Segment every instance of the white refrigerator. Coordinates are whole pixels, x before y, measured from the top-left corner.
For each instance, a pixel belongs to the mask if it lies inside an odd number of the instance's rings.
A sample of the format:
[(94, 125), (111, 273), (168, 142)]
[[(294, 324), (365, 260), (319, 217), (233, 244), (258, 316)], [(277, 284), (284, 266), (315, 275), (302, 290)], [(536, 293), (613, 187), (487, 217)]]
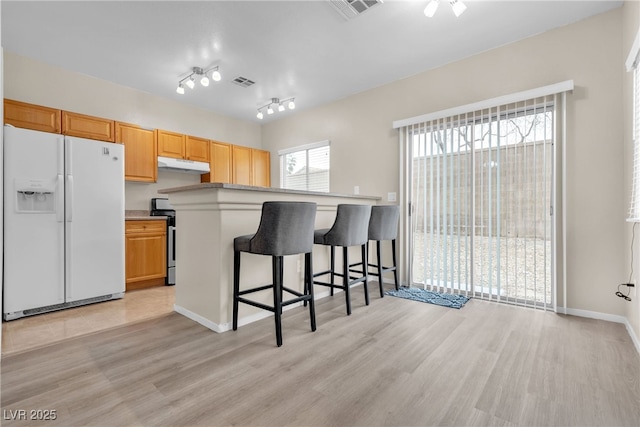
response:
[(5, 320), (122, 297), (125, 290), (124, 245), (124, 149), (122, 145), (4, 126), (4, 257), (3, 316)]

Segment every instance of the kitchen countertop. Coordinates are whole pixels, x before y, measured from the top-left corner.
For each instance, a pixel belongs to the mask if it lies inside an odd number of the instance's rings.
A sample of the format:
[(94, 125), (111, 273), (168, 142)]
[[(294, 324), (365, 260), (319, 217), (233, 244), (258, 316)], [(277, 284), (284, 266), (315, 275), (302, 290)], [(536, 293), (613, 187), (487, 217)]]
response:
[(125, 210), (125, 220), (129, 221), (132, 220), (162, 220), (164, 221), (168, 218), (165, 216), (151, 216), (149, 211), (143, 210)]
[(157, 192), (161, 194), (168, 194), (200, 190), (219, 189), (259, 192), (264, 192), (310, 196), (333, 197), (356, 199), (381, 200), (381, 197), (373, 196), (335, 193), (320, 192), (296, 190), (268, 187), (262, 187), (223, 183), (202, 183), (187, 186), (162, 189)]

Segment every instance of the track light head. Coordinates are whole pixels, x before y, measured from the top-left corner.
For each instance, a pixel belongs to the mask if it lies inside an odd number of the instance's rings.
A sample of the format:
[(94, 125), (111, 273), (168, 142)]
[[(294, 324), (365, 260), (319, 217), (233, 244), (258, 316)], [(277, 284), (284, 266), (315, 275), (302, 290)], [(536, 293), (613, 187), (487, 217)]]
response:
[(194, 79), (192, 74), (192, 77), (191, 75), (187, 81), (186, 80), (186, 85), (191, 89), (193, 89), (195, 85)]
[(271, 106), (270, 104), (267, 109), (267, 114), (270, 115), (274, 113), (274, 111), (272, 107)]
[(437, 11), (439, 4), (439, 0), (431, 0), (427, 5), (425, 9), (424, 10), (424, 14), (428, 17), (430, 18), (434, 16), (436, 11)]
[(257, 114), (257, 118), (261, 120), (265, 117), (264, 116), (262, 112), (262, 111), (259, 110)]
[(204, 74), (200, 81), (201, 85), (205, 87), (209, 86), (209, 78), (205, 75)]
[(278, 111), (281, 112), (285, 111), (285, 108), (283, 104), (281, 102), (278, 107)]
[(291, 110), (295, 109), (295, 104), (294, 99), (291, 99), (288, 104), (288, 108)]
[(181, 83), (180, 82), (176, 90), (177, 93), (182, 95), (183, 94), (185, 93), (183, 84)]
[(217, 82), (221, 80), (221, 75), (219, 71), (217, 66), (214, 71), (212, 73), (212, 79)]
[(467, 8), (465, 4), (462, 1), (458, 0), (450, 0), (450, 3), (452, 7), (454, 13), (456, 17), (459, 17)]

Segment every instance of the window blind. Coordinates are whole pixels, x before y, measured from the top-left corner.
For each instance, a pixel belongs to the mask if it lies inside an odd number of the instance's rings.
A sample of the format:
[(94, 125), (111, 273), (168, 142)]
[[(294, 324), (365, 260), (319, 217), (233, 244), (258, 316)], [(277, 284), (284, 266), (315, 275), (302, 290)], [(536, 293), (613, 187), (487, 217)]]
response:
[(640, 222), (640, 69), (638, 66), (637, 61), (633, 61), (632, 65), (633, 79), (633, 138), (634, 144), (633, 167), (631, 200), (628, 214), (627, 221), (632, 222)]
[(280, 151), (279, 153), (281, 161), (281, 188), (290, 189), (309, 191), (329, 192), (330, 186), (330, 141), (324, 141), (322, 142)]

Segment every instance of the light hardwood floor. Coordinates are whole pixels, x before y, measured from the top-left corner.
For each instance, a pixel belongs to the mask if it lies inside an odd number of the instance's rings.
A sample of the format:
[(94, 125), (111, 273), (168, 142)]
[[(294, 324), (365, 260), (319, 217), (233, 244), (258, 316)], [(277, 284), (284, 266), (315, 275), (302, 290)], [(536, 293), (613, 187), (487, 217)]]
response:
[[(236, 332), (215, 333), (174, 312), (155, 319), (71, 339), (33, 350), (2, 357), (2, 407), (4, 416), (15, 410), (56, 409), (58, 419), (45, 425), (81, 426), (207, 426), (230, 425), (300, 426), (449, 425), (564, 425), (640, 425), (640, 359), (623, 325), (472, 300), (462, 310), (456, 310), (390, 297), (380, 299), (371, 283), (372, 304), (365, 308), (359, 288), (354, 289), (353, 315), (346, 317), (342, 293), (317, 303), (318, 331), (310, 333), (307, 312), (298, 307), (283, 314), (284, 346), (276, 348), (272, 317), (243, 327)], [(39, 421), (15, 422), (4, 420), (3, 425), (44, 425)]]

